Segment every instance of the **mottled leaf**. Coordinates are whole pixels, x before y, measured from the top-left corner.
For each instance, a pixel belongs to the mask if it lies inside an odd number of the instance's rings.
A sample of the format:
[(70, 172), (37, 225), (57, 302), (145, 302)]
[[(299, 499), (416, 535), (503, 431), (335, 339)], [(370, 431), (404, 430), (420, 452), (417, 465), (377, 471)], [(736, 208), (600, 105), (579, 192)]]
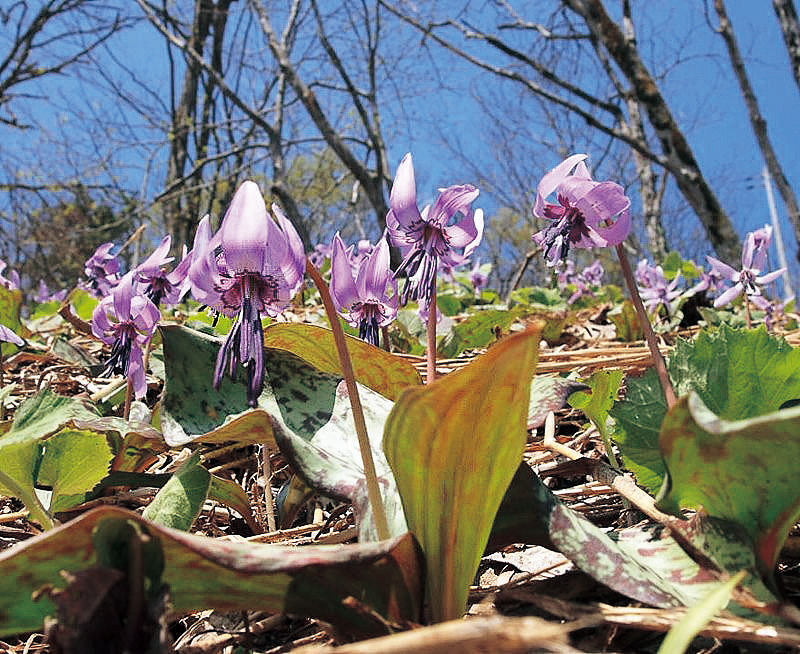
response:
[(497, 509), (520, 461), (527, 437), (526, 428), (531, 382), (536, 367), (540, 329), (532, 329), (506, 338), (463, 368), (425, 387), (406, 389), (396, 403), (387, 421), (384, 434), (385, 454), (395, 476), (410, 530), (418, 537), (426, 556), (428, 589), (432, 618), (437, 621), (459, 617), (464, 610), (469, 586), (486, 545)]
[(607, 313), (609, 320), (615, 325), (617, 338), (622, 341), (629, 342), (643, 339), (643, 332), (639, 322), (638, 316), (635, 308), (630, 300), (626, 300)]
[(559, 410), (565, 406), (568, 397), (577, 391), (586, 388), (586, 384), (575, 380), (561, 377), (557, 375), (537, 375), (534, 379), (531, 386), (531, 393), (528, 416), (528, 429), (535, 429), (543, 425), (548, 414)]
[[(63, 588), (62, 570), (77, 572), (99, 563), (94, 534), (125, 534), (124, 525), (136, 525), (126, 532), (146, 534), (151, 545), (163, 558), (162, 582), (168, 585), (174, 611), (178, 614), (213, 608), (222, 611), (263, 610), (315, 617), (333, 624), (346, 638), (367, 637), (386, 633), (386, 626), (363, 611), (348, 607), (342, 600), (352, 596), (390, 622), (420, 621), (422, 557), (410, 533), (392, 540), (362, 545), (293, 547), (247, 543), (227, 542), (161, 527), (129, 511), (107, 506), (90, 511), (65, 525), (0, 552), (0, 636), (41, 630), (44, 617), (55, 613), (55, 605), (47, 595), (36, 601), (31, 594), (49, 584)], [(121, 547), (101, 548), (106, 557)], [(150, 553), (146, 561), (159, 558)]]
[(731, 521), (741, 526), (751, 538), (762, 573), (770, 579), (780, 550), (791, 528), (800, 516), (800, 478), (797, 474), (796, 463), (800, 454), (800, 441), (797, 436), (800, 425), (800, 408), (793, 408), (746, 420), (731, 421), (720, 418), (705, 405), (697, 394), (692, 393), (678, 402), (667, 415), (661, 431), (660, 444), (668, 471), (668, 476), (658, 503), (662, 510), (676, 513), (681, 508), (703, 508), (709, 515)]
[[(420, 375), (409, 362), (356, 338), (346, 337), (347, 344), (357, 381), (393, 401), (404, 387), (422, 384)], [(341, 368), (331, 329), (307, 324), (285, 323), (275, 323), (264, 330), (265, 345), (270, 348), (287, 350), (300, 357), (320, 371), (327, 372), (341, 377)]]

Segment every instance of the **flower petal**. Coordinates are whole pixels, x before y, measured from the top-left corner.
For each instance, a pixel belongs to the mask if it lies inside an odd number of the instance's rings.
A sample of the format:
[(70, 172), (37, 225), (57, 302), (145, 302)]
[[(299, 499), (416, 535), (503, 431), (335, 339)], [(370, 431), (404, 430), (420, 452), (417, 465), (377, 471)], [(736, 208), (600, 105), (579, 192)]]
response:
[(482, 209), (479, 208), (468, 214), (466, 218), (453, 225), (443, 228), (446, 233), (451, 247), (464, 247), (464, 256), (468, 258), (480, 243), (483, 235), (484, 227), (484, 214)]
[[(626, 239), (631, 229), (630, 199), (626, 196), (622, 187), (614, 182), (602, 182), (597, 184), (588, 192), (574, 203), (581, 211), (588, 227), (592, 228), (610, 245), (617, 245)], [(606, 224), (613, 220), (613, 224)]]
[(279, 260), (272, 261), (273, 265), (277, 262), (292, 296), (297, 292), (303, 280), (306, 266), (306, 259), (305, 250), (300, 236), (292, 223), (277, 204), (273, 204), (272, 209), (280, 227), (284, 248), (283, 254)]
[(705, 256), (712, 267), (712, 270), (719, 274), (723, 278), (731, 281), (738, 277), (738, 271), (737, 271), (727, 264), (709, 255)]
[(174, 257), (168, 256), (171, 245), (171, 235), (167, 234), (162, 240), (160, 244), (150, 255), (150, 256), (137, 267), (137, 272), (145, 276), (151, 276), (158, 273), (164, 265), (174, 260)]
[(227, 267), (231, 273), (261, 273), (265, 263), (269, 230), (267, 210), (264, 199), (257, 184), (248, 180), (243, 183), (236, 192), (230, 206), (227, 211), (220, 229), (223, 250)]
[(129, 320), (131, 316), (131, 301), (134, 295), (133, 282), (133, 270), (124, 275), (112, 292), (115, 315), (118, 322), (125, 322)]
[(537, 195), (534, 206), (533, 213), (536, 217), (544, 217), (544, 208), (547, 199), (562, 183), (569, 176), (571, 171), (579, 163), (584, 161), (589, 156), (585, 154), (576, 154), (569, 157), (545, 175), (540, 182), (537, 188)]
[(9, 342), (19, 346), (25, 345), (25, 341), (19, 336), (10, 328), (4, 325), (0, 324), (0, 341)]
[(714, 307), (719, 308), (728, 304), (741, 294), (743, 290), (743, 286), (737, 283), (728, 289), (714, 300)]
[(393, 219), (398, 225), (400, 230), (407, 228), (414, 222), (420, 220), (420, 214), (417, 203), (416, 185), (412, 154), (407, 152), (399, 165), (396, 172), (390, 195), (390, 205)]
[(372, 299), (382, 301), (386, 296), (386, 287), (391, 275), (390, 264), (390, 254), (388, 245), (383, 236), (378, 242), (372, 252), (361, 263), (356, 280), (357, 292), (362, 300)]
[(331, 274), (330, 291), (338, 312), (348, 308), (359, 301), (358, 292), (352, 276), (352, 270), (349, 258), (338, 232), (333, 239), (331, 262)]
[(755, 282), (760, 285), (766, 285), (776, 280), (782, 276), (786, 272), (786, 268), (781, 268), (779, 269), (756, 278)]
[(454, 185), (440, 190), (440, 194), (429, 211), (427, 218), (427, 222), (440, 228), (446, 227), (451, 219), (456, 213), (460, 212), (465, 215), (469, 214), (471, 203), (479, 196), (479, 190), (473, 186), (468, 184), (466, 185)]

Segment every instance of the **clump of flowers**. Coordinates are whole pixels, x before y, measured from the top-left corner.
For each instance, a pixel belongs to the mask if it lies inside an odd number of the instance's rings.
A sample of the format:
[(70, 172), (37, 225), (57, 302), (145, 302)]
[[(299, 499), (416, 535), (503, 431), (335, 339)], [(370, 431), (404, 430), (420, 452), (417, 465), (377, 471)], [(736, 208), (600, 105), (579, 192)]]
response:
[(171, 272), (167, 271), (166, 266), (175, 259), (168, 254), (171, 244), (171, 236), (167, 235), (149, 257), (135, 269), (136, 282), (142, 286), (142, 292), (158, 307), (162, 302), (168, 306), (175, 306), (180, 300), (183, 293), (183, 283), (187, 275), (191, 260), (191, 256), (185, 254), (182, 260)]
[(682, 278), (681, 273), (677, 274), (673, 280), (669, 281), (660, 265), (650, 266), (647, 260), (643, 258), (637, 266), (637, 280), (639, 293), (647, 310), (652, 313), (657, 313), (661, 307), (665, 309), (667, 316), (673, 316), (678, 302), (684, 295), (681, 288)]
[(15, 290), (20, 288), (20, 277), (16, 270), (12, 270), (10, 273), (10, 278), (5, 277), (3, 273), (7, 267), (7, 263), (0, 259), (0, 284), (10, 290)]
[(196, 300), (234, 319), (234, 324), (219, 352), (214, 377), (214, 387), (219, 389), (226, 369), (231, 378), (235, 379), (240, 365), (246, 369), (248, 384), (247, 396), (250, 406), (256, 406), (264, 381), (262, 313), (275, 317), (286, 308), (302, 284), (306, 260), (302, 242), (297, 232), (278, 206), (273, 204), (272, 210), (277, 222), (269, 216), (262, 194), (255, 182), (245, 181), (236, 192), (218, 232), (212, 236), (208, 216), (201, 221), (195, 239), (192, 262), (188, 273), (192, 292)]
[[(330, 290), (337, 311), (354, 327), (358, 327), (360, 338), (374, 345), (378, 345), (380, 328), (387, 326), (396, 318), (398, 307), (398, 288), (390, 267), (389, 247), (385, 239), (381, 238), (374, 248), (369, 244), (368, 255), (356, 255), (354, 264), (351, 248), (346, 249), (338, 232), (334, 238), (332, 249), (332, 272)], [(391, 289), (391, 294), (387, 293), (387, 289)], [(353, 269), (355, 264), (355, 276)]]
[(34, 301), (40, 304), (55, 301), (61, 302), (66, 298), (67, 294), (66, 288), (56, 292), (51, 292), (46, 282), (42, 279), (40, 279), (36, 294), (34, 297)]
[(567, 304), (573, 304), (582, 297), (586, 296), (594, 297), (594, 288), (602, 285), (602, 281), (604, 274), (604, 269), (600, 261), (596, 260), (581, 271), (576, 272), (574, 261), (570, 259), (566, 261), (558, 276), (559, 285), (563, 290), (571, 286), (575, 286), (575, 289), (567, 300)]
[[(544, 229), (533, 235), (533, 241), (542, 246), (548, 267), (566, 263), (571, 247), (583, 248), (604, 247), (620, 244), (627, 236), (631, 228), (630, 201), (619, 184), (608, 181), (598, 182), (593, 180), (585, 164), (586, 154), (577, 154), (569, 157), (545, 175), (539, 183), (533, 213), (536, 218), (542, 218), (551, 222)], [(548, 198), (556, 192), (557, 204), (549, 203)]]

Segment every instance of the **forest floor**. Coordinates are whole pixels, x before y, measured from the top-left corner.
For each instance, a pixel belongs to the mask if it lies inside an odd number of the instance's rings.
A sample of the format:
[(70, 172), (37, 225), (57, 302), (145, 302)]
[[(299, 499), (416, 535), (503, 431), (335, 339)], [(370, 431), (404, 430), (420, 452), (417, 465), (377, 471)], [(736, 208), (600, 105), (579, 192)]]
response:
[[(341, 645), (336, 652), (460, 652), (656, 652), (664, 635), (683, 615), (685, 610), (644, 607), (598, 583), (559, 553), (521, 543), (485, 556), (470, 591), (465, 620), (403, 632), (379, 640)], [(191, 531), (216, 538), (273, 543), (302, 547), (313, 544), (355, 542), (352, 510), (347, 506), (312, 499), (290, 527), (269, 531), (269, 503), (264, 501), (264, 461), (257, 446), (234, 449), (221, 447), (204, 452), (204, 462), (212, 472), (229, 476), (246, 488), (262, 533), (254, 534), (244, 521), (224, 507), (208, 502)], [(560, 499), (604, 529), (630, 525), (639, 518), (619, 491), (587, 475), (586, 460), (606, 459), (602, 440), (579, 411), (567, 408), (557, 412), (555, 439), (545, 442), (542, 428), (529, 433), (525, 459)], [(174, 618), (169, 627), (175, 650), (181, 654), (311, 652), (333, 651), (335, 642), (330, 627), (315, 620), (257, 612), (229, 614), (207, 611)], [(585, 377), (598, 369), (620, 368), (637, 376), (651, 364), (645, 344), (617, 342), (612, 326), (592, 321), (596, 313), (587, 312), (583, 320), (567, 329), (561, 343), (540, 350), (538, 373), (574, 371)], [(800, 629), (776, 629), (728, 616), (711, 621), (690, 651), (715, 652), (799, 651)], [(67, 364), (51, 352), (22, 352), (10, 357), (4, 365), (4, 377), (30, 396), (44, 383), (62, 395), (90, 396), (93, 386), (84, 369)], [(0, 498), (0, 551), (40, 534), (38, 526), (28, 521), (23, 505), (15, 499)], [(800, 586), (800, 537), (791, 536), (779, 564), (780, 581), (791, 597)], [(53, 651), (43, 634), (25, 634), (0, 642), (0, 651), (27, 654)], [(152, 499), (155, 489), (121, 491), (103, 498), (104, 502), (139, 511)], [(273, 495), (290, 477), (293, 471), (279, 452), (268, 453)], [(171, 451), (156, 465), (161, 472), (175, 468), (188, 452)], [(445, 375), (470, 361), (469, 355), (439, 362), (438, 374)], [(75, 345), (99, 352), (99, 345), (84, 336), (75, 336)], [(663, 348), (667, 352), (679, 334), (661, 335)], [(800, 330), (782, 335), (793, 345), (800, 345)], [(424, 375), (423, 359), (399, 354), (407, 359)], [(159, 394), (158, 380), (150, 379), (152, 396)]]

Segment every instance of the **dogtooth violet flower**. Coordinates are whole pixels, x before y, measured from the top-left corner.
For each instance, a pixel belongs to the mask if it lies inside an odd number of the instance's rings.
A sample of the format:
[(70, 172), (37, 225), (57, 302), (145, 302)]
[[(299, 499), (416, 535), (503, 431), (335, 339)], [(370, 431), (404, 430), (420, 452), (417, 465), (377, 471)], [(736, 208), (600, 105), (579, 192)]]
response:
[(94, 296), (100, 298), (106, 297), (119, 280), (118, 274), (120, 267), (117, 257), (109, 252), (115, 245), (110, 242), (99, 246), (90, 258), (85, 261), (84, 273), (88, 280), (88, 287)]
[[(534, 217), (547, 219), (551, 223), (533, 236), (533, 240), (542, 247), (549, 266), (555, 266), (567, 259), (571, 247), (583, 248), (604, 247), (621, 243), (627, 236), (631, 228), (630, 201), (621, 186), (611, 181), (598, 182), (593, 180), (584, 162), (587, 154), (577, 154), (569, 157), (545, 175), (539, 183), (533, 213)], [(547, 198), (555, 192), (558, 204), (547, 203)]]
[(769, 239), (759, 239), (755, 232), (749, 232), (746, 238), (742, 253), (742, 267), (739, 271), (711, 256), (706, 257), (714, 270), (724, 279), (734, 283), (731, 287), (724, 291), (714, 302), (714, 307), (718, 308), (727, 305), (743, 292), (748, 296), (757, 296), (762, 294), (760, 287), (766, 285), (779, 278), (785, 272), (784, 268), (759, 276), (767, 260), (767, 248), (769, 244)]
[(147, 390), (144, 365), (144, 348), (152, 336), (161, 316), (159, 309), (150, 299), (137, 292), (134, 282), (134, 273), (132, 271), (123, 276), (108, 296), (102, 299), (93, 312), (92, 321), (92, 330), (95, 336), (113, 347), (102, 372), (101, 377), (117, 373), (125, 376), (131, 381), (136, 399), (143, 398)]
[[(479, 196), (479, 190), (472, 185), (456, 185), (442, 189), (434, 204), (419, 210), (417, 203), (416, 183), (411, 153), (405, 155), (397, 170), (390, 195), (390, 210), (387, 215), (386, 224), (393, 244), (399, 247), (405, 258), (395, 272), (395, 277), (407, 275), (399, 302), (404, 305), (410, 300), (421, 300), (422, 309), (426, 309), (435, 293), (438, 266), (440, 262), (446, 266), (455, 267), (465, 262), (481, 241), (484, 227), (483, 211), (479, 209), (473, 210), (470, 205)], [(460, 212), (461, 218), (451, 223)], [(464, 251), (460, 254), (454, 250), (460, 248)]]
[(264, 381), (262, 313), (275, 317), (285, 309), (302, 284), (306, 262), (303, 244), (296, 230), (277, 205), (271, 205), (277, 222), (268, 214), (264, 199), (256, 183), (246, 180), (236, 192), (219, 229), (212, 237), (208, 217), (202, 220), (196, 235), (189, 275), (191, 290), (198, 301), (234, 319), (234, 324), (219, 352), (214, 377), (214, 388), (219, 389), (226, 369), (234, 380), (240, 363), (247, 371), (248, 403), (255, 407)]
[(644, 305), (649, 312), (656, 312), (660, 306), (664, 306), (668, 315), (672, 315), (676, 306), (677, 300), (681, 298), (683, 294), (679, 287), (683, 281), (680, 273), (672, 281), (668, 281), (661, 266), (649, 266), (644, 259), (647, 270), (643, 270), (640, 261), (637, 272), (641, 271), (638, 289)]
[[(352, 270), (351, 249), (346, 249), (338, 232), (334, 237), (332, 249), (332, 272), (330, 290), (337, 311), (354, 327), (358, 327), (360, 338), (373, 345), (379, 345), (379, 328), (389, 325), (397, 316), (398, 304), (397, 283), (390, 268), (390, 257), (388, 244), (383, 236), (368, 255), (359, 257), (355, 278)], [(394, 291), (390, 297), (387, 293), (387, 285)]]
[(163, 302), (170, 306), (177, 304), (181, 300), (183, 283), (191, 263), (191, 256), (185, 254), (182, 260), (170, 273), (164, 267), (175, 259), (168, 255), (171, 244), (171, 235), (166, 235), (160, 244), (145, 261), (136, 267), (135, 272), (136, 281), (143, 286), (143, 292), (157, 307)]

